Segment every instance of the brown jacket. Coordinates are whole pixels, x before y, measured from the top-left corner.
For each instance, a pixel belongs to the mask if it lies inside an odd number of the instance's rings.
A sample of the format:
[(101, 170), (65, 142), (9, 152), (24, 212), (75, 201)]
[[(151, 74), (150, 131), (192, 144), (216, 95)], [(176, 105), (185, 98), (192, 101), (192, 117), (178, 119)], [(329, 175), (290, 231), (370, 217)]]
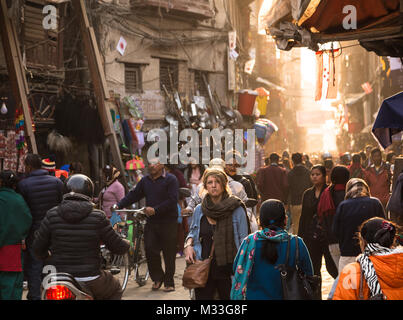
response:
[(275, 164), (271, 164), (271, 165), (261, 168), (258, 170), (256, 178), (257, 186), (261, 196), (263, 202), (268, 199), (276, 199), (286, 203), (288, 195), (288, 182), (286, 170), (282, 168)]

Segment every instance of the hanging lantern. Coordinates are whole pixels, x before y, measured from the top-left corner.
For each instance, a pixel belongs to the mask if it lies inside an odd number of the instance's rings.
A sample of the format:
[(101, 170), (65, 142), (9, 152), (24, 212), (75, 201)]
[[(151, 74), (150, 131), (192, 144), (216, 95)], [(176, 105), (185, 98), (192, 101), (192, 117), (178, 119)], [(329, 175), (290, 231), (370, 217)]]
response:
[(0, 110), (1, 114), (5, 115), (6, 114), (8, 113), (8, 110), (6, 105), (4, 101), (3, 100), (2, 106)]

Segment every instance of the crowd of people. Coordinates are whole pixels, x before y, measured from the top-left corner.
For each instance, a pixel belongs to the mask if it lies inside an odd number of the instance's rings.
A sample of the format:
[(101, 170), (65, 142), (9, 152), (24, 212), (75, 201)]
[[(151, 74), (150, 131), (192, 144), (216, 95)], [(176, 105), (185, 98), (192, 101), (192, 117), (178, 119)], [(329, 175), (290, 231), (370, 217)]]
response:
[[(239, 153), (231, 151), (232, 162), (225, 162), (229, 155), (213, 159), (206, 166), (192, 160), (188, 165), (164, 165), (157, 159), (149, 159), (146, 175), (127, 193), (119, 180), (121, 173), (110, 164), (103, 168), (104, 184), (99, 194), (94, 194), (94, 183), (84, 173), (81, 163), (72, 163), (67, 170), (58, 170), (50, 159), (41, 159), (38, 155), (28, 154), (25, 159), (26, 174), (21, 178), (9, 170), (0, 173), (0, 299), (21, 299), (24, 278), (28, 284), (27, 300), (40, 300), (43, 264), (51, 264), (60, 272), (69, 273), (89, 287), (97, 299), (119, 299), (123, 296), (120, 284), (110, 273), (100, 270), (99, 255), (101, 241), (115, 254), (122, 254), (128, 251), (130, 243), (120, 238), (113, 228), (121, 218), (115, 211), (144, 200), (147, 219), (144, 231), (145, 252), (153, 290), (175, 291), (176, 257), (184, 257), (187, 264), (212, 257), (208, 279), (205, 286), (194, 289), (195, 300), (228, 299), (278, 300), (284, 298), (280, 268), (298, 257), (299, 268), (307, 275), (321, 277), (322, 258), (328, 272), (335, 280), (328, 299), (403, 299), (403, 264), (402, 231), (403, 205), (402, 192), (403, 174), (399, 175), (392, 190), (394, 157), (388, 154), (385, 160), (379, 148), (366, 148), (365, 152), (341, 155), (337, 160), (326, 152), (320, 160), (301, 153), (272, 153), (265, 161), (265, 166), (257, 169), (254, 174), (243, 173)], [(190, 189), (191, 197), (185, 197), (180, 193), (181, 188)], [(322, 299), (320, 285), (313, 298)]]

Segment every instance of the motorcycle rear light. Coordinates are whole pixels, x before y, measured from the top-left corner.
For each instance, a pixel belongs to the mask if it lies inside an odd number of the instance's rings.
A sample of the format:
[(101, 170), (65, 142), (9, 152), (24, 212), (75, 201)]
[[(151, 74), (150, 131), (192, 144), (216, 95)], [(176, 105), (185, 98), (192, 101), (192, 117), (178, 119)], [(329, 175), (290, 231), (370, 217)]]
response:
[(74, 293), (67, 287), (62, 285), (56, 285), (47, 289), (46, 294), (47, 301), (48, 300), (74, 300), (76, 297)]

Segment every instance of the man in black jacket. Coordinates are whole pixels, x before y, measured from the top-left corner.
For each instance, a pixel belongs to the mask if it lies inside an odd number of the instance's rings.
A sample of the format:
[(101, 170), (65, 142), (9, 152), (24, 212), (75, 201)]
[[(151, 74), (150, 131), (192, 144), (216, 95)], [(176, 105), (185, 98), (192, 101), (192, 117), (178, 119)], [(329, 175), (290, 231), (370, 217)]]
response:
[(32, 225), (26, 240), (27, 249), (24, 253), (24, 270), (28, 283), (28, 289), (27, 300), (40, 300), (40, 290), (43, 265), (42, 261), (36, 259), (32, 251), (32, 245), (34, 238), (34, 233), (38, 228), (47, 211), (61, 202), (63, 194), (63, 184), (60, 179), (50, 175), (46, 170), (41, 169), (42, 165), (41, 158), (35, 154), (28, 154), (25, 159), (26, 177), (18, 183), (17, 191), (23, 196), (30, 210), (32, 217)]
[(48, 211), (35, 235), (35, 240), (33, 246), (34, 253), (39, 258), (46, 261), (48, 265), (53, 265), (57, 272), (69, 273), (79, 281), (85, 282), (96, 300), (120, 300), (123, 293), (118, 279), (114, 278), (111, 273), (101, 270), (100, 251), (101, 241), (113, 254), (123, 254), (128, 251), (130, 245), (128, 241), (121, 238), (113, 229), (104, 212), (93, 208), (92, 198), (94, 189), (93, 182), (86, 176), (79, 173), (70, 177), (66, 182), (66, 193), (61, 204)]
[(312, 183), (310, 179), (310, 172), (303, 164), (302, 159), (303, 157), (301, 153), (293, 153), (292, 155), (293, 169), (288, 173), (289, 195), (290, 199), (289, 200), (291, 216), (290, 232), (294, 234), (298, 234), (298, 230), (302, 207), (302, 198), (304, 191), (311, 187)]

